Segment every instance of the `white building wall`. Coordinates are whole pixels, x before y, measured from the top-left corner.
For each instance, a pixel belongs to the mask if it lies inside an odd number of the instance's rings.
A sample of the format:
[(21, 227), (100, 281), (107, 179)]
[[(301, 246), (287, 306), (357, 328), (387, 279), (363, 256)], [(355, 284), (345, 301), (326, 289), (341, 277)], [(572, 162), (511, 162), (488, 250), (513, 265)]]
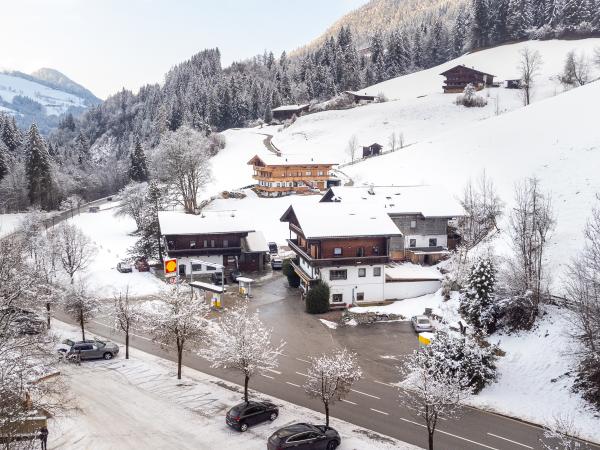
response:
[(428, 294), (434, 293), (441, 288), (441, 281), (397, 281), (393, 282), (386, 282), (384, 296), (386, 300), (398, 300), (417, 297)]
[[(200, 255), (192, 258), (188, 257), (183, 257), (177, 258), (179, 266), (184, 265), (186, 266), (186, 275), (190, 275), (192, 273), (191, 260), (199, 260), (222, 265), (223, 263), (223, 255)], [(207, 267), (202, 263), (202, 270), (193, 272), (194, 275), (210, 274), (218, 270), (207, 270)]]
[[(380, 301), (384, 300), (384, 286), (385, 282), (384, 269), (384, 265), (367, 265), (363, 266), (351, 266), (329, 267), (320, 269), (320, 279), (328, 283), (330, 287), (330, 302), (335, 305), (332, 300), (334, 294), (342, 294), (342, 303), (351, 304), (356, 300), (358, 292), (364, 294), (363, 301)], [(330, 280), (330, 271), (333, 270), (347, 270), (347, 280)], [(366, 277), (360, 277), (358, 275), (361, 268), (366, 269)], [(373, 275), (375, 266), (380, 269), (380, 276)]]
[(416, 239), (416, 247), (418, 248), (429, 247), (429, 238), (437, 238), (437, 247), (447, 247), (447, 235), (405, 235), (405, 249), (410, 249), (410, 239)]

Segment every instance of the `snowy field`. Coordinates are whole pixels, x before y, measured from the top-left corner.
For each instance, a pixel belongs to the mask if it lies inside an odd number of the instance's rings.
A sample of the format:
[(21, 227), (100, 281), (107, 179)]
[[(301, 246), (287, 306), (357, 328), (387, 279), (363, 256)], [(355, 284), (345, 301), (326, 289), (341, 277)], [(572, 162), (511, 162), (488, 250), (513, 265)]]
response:
[(464, 64), (494, 75), (500, 80), (518, 78), (519, 51), (525, 47), (539, 51), (543, 59), (543, 65), (536, 80), (532, 101), (536, 102), (563, 92), (563, 88), (555, 77), (563, 71), (564, 60), (568, 51), (575, 50), (590, 56), (594, 48), (600, 46), (600, 37), (580, 40), (531, 41), (524, 43), (507, 45), (466, 55), (434, 68), (393, 79), (362, 90), (374, 95), (384, 93), (390, 101), (341, 111), (329, 111), (303, 116), (287, 129), (275, 134), (273, 141), (283, 152), (297, 153), (302, 152), (309, 153), (317, 148), (340, 163), (347, 162), (350, 158), (346, 151), (347, 143), (353, 135), (357, 137), (359, 145), (369, 145), (376, 142), (384, 146), (384, 151), (388, 149), (388, 138), (392, 132), (403, 133), (406, 144), (426, 141), (445, 132), (494, 117), (498, 110), (500, 114), (522, 107), (521, 92), (517, 90), (498, 88), (485, 89), (479, 93), (488, 99), (487, 107), (466, 109), (453, 104), (457, 94), (442, 94), (443, 78), (440, 73), (458, 64)]
[[(210, 450), (230, 448), (241, 449), (264, 449), (268, 438), (276, 429), (294, 422), (324, 423), (324, 417), (320, 413), (274, 398), (255, 393), (250, 395), (275, 402), (280, 407), (280, 417), (274, 422), (254, 426), (244, 433), (236, 432), (225, 425), (224, 416), (230, 407), (240, 402), (243, 388), (185, 367), (183, 380), (176, 380), (176, 364), (133, 349), (130, 360), (124, 360), (123, 350), (115, 360), (87, 362), (80, 366), (68, 365), (61, 368), (75, 403), (73, 413), (50, 421), (49, 449), (94, 450), (157, 449), (203, 449)], [(338, 430), (342, 438), (341, 450), (412, 450), (418, 448), (361, 428), (332, 417), (331, 425)], [(65, 336), (78, 335), (77, 328), (54, 321)]]
[(83, 276), (96, 295), (102, 298), (111, 298), (114, 294), (129, 288), (130, 295), (137, 296), (149, 295), (158, 292), (164, 284), (149, 272), (141, 273), (134, 270), (130, 273), (121, 273), (116, 270), (117, 263), (128, 257), (127, 251), (135, 242), (138, 238), (130, 235), (136, 229), (134, 220), (128, 217), (115, 217), (111, 204), (105, 204), (99, 213), (90, 213), (84, 212), (68, 220), (78, 227), (89, 237), (96, 248), (96, 252), (89, 266)]
[(0, 214), (0, 238), (12, 233), (18, 228), (22, 220), (28, 213), (16, 213), (14, 214)]

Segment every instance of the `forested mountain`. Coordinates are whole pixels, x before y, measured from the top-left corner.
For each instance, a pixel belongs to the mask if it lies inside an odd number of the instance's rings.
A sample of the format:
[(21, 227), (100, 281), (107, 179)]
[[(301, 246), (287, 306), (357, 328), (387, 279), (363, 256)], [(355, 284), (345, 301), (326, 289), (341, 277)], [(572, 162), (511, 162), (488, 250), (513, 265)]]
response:
[(83, 86), (77, 83), (59, 71), (51, 68), (41, 68), (31, 73), (30, 76), (41, 83), (53, 88), (75, 95), (84, 99), (87, 106), (91, 106), (99, 104), (102, 101), (89, 90)]
[[(398, 76), (438, 65), (471, 50), (516, 40), (587, 36), (600, 33), (600, 0), (506, 0), (424, 1), (420, 10), (412, 0), (375, 0), (367, 5), (373, 13), (368, 53), (359, 51), (360, 41), (350, 26), (341, 26), (338, 32), (304, 53), (290, 57), (285, 52), (277, 57), (270, 51), (223, 69), (219, 49), (203, 50), (170, 70), (166, 75), (164, 84), (145, 85), (135, 94), (128, 90), (123, 90), (88, 110), (79, 118), (67, 113), (45, 143), (58, 179), (62, 177), (56, 199), (75, 193), (87, 198), (112, 193), (127, 181), (127, 161), (136, 141), (145, 149), (152, 149), (166, 130), (176, 130), (185, 124), (208, 135), (212, 132), (252, 124), (260, 120), (271, 121), (271, 108), (290, 103), (315, 102), (329, 99), (346, 90), (355, 90)], [(377, 19), (385, 22), (395, 7), (408, 10), (411, 6), (419, 11), (396, 27), (377, 26)], [(16, 146), (13, 160), (24, 161), (22, 146)], [(10, 120), (3, 120), (5, 129), (12, 126)], [(9, 168), (5, 179), (13, 173)]]

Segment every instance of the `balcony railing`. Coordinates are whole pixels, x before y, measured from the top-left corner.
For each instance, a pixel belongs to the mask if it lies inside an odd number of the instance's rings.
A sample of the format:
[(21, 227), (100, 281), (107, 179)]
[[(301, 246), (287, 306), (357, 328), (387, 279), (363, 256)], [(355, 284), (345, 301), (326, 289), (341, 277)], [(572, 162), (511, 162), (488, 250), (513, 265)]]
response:
[(344, 257), (322, 258), (314, 258), (307, 253), (306, 249), (298, 245), (296, 240), (288, 239), (287, 241), (291, 249), (300, 256), (307, 260), (312, 267), (340, 266), (349, 265), (359, 265), (363, 264), (367, 265), (378, 264), (384, 264), (390, 262), (390, 257), (386, 255), (378, 255), (359, 257)]

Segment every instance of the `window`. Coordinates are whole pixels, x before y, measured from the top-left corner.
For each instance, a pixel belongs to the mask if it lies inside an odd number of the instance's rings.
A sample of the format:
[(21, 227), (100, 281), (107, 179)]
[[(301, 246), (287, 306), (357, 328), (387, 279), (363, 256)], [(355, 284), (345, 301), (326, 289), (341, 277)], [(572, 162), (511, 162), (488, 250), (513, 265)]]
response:
[(429, 247), (437, 247), (437, 238), (430, 238), (429, 241)]
[(416, 220), (411, 220), (410, 224), (410, 228), (412, 229), (416, 228)]
[(229, 243), (228, 244), (228, 240), (223, 240), (223, 248), (227, 248)]
[(195, 249), (196, 247), (196, 241), (190, 241), (190, 249)]
[(359, 268), (358, 271), (358, 277), (366, 277), (366, 268)]
[(379, 255), (379, 247), (377, 246), (373, 246), (372, 250), (374, 255)]
[(175, 241), (171, 240), (170, 240), (166, 243), (168, 244), (168, 248), (172, 250), (173, 249), (175, 249)]
[(312, 172), (310, 171), (306, 171), (306, 176), (311, 176), (312, 174)]
[(215, 246), (215, 240), (211, 240), (210, 243), (210, 245), (213, 249)]
[(413, 248), (416, 247), (416, 239), (410, 239), (409, 242), (409, 247)]
[(364, 255), (364, 247), (358, 247), (356, 250), (356, 256), (359, 257), (363, 257)]
[(340, 256), (344, 253), (343, 252), (341, 247), (335, 247), (333, 250), (334, 257), (335, 256)]
[(204, 240), (203, 247), (206, 248), (208, 247), (208, 240)]
[(345, 270), (331, 270), (330, 273), (330, 280), (346, 280), (347, 278), (347, 270), (343, 269)]
[(343, 294), (332, 294), (332, 302), (336, 303), (344, 301), (343, 300)]
[(196, 264), (192, 263), (191, 268), (192, 272), (201, 272), (202, 270), (202, 265), (200, 264)]
[(356, 300), (359, 301), (363, 301), (364, 299), (364, 293), (362, 292), (357, 292), (356, 295)]
[(212, 266), (208, 265), (206, 267), (207, 272), (208, 271), (216, 271), (216, 268)]
[(373, 275), (374, 277), (378, 277), (381, 276), (381, 267), (374, 267), (373, 270)]
[(322, 171), (318, 171), (317, 174), (319, 176), (323, 176), (324, 174), (324, 172)]

